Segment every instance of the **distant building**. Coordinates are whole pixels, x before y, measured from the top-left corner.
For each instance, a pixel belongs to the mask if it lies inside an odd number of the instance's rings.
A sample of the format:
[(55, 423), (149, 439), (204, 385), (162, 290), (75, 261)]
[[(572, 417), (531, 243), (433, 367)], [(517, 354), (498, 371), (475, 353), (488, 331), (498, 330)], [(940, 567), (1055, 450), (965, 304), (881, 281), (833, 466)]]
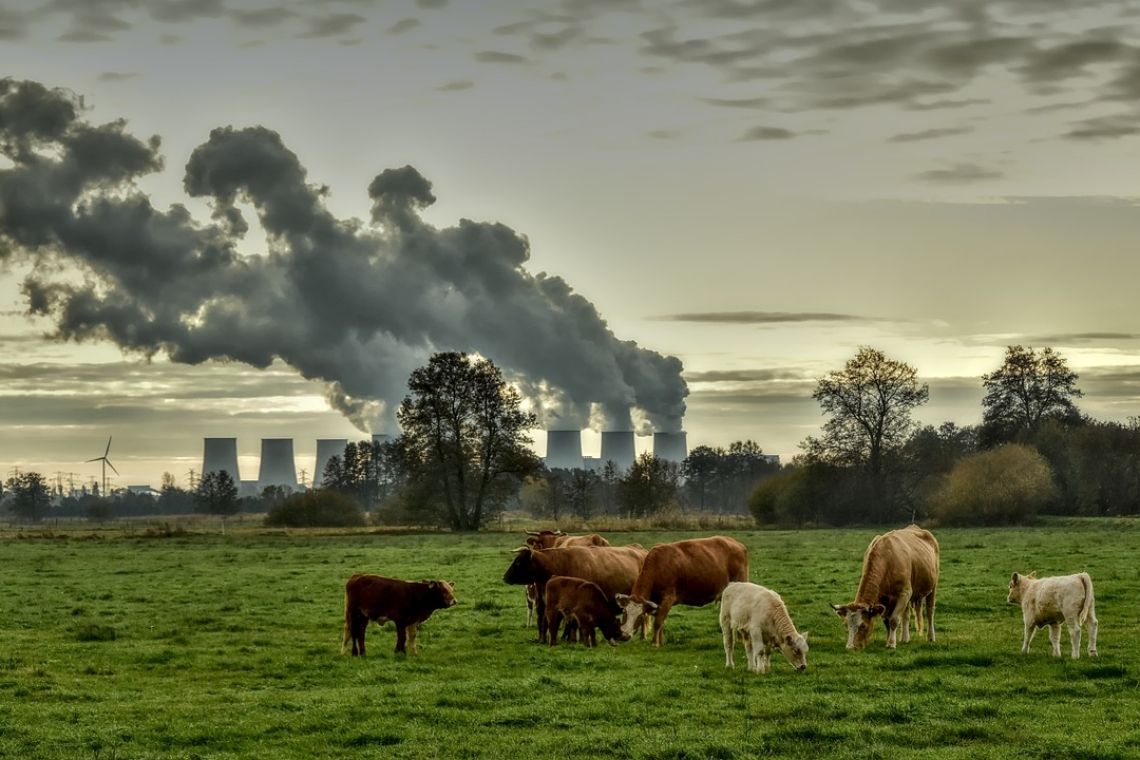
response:
[(161, 495), (160, 492), (149, 485), (127, 485), (125, 491), (133, 495), (142, 496), (148, 496), (153, 498), (157, 498)]

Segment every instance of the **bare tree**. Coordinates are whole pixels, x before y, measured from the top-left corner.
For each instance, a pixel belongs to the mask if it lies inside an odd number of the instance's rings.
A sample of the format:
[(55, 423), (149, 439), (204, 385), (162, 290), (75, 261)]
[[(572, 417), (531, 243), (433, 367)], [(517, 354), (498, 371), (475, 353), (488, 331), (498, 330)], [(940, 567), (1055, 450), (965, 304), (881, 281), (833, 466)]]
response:
[(982, 402), (983, 410), (982, 436), (984, 443), (991, 445), (1013, 440), (1023, 433), (1031, 433), (1037, 430), (1041, 422), (1047, 419), (1067, 421), (1079, 419), (1080, 414), (1072, 400), (1083, 395), (1076, 385), (1078, 375), (1069, 368), (1064, 357), (1048, 347), (1039, 350), (1016, 345), (1008, 347), (1001, 367), (992, 373), (983, 376), (983, 386), (986, 392)]

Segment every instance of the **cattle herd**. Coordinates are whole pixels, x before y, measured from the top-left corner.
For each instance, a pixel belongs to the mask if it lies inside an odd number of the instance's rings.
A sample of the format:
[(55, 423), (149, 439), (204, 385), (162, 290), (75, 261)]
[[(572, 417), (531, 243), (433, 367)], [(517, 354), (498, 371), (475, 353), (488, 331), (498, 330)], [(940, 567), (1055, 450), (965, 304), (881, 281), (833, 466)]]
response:
[[(736, 639), (742, 639), (751, 672), (768, 673), (771, 654), (777, 648), (797, 671), (807, 670), (807, 632), (798, 632), (779, 594), (749, 581), (747, 547), (731, 537), (717, 536), (659, 544), (648, 550), (637, 544), (616, 547), (599, 535), (572, 536), (549, 530), (530, 532), (503, 576), (505, 583), (524, 586), (527, 593), (527, 626), (535, 616), (540, 642), (556, 645), (562, 625), (565, 639), (595, 646), (598, 629), (611, 645), (651, 631), (653, 646), (663, 646), (666, 618), (674, 604), (702, 606), (718, 600), (726, 667), (732, 667)], [(864, 554), (862, 572), (854, 602), (831, 606), (847, 627), (847, 649), (862, 649), (868, 644), (877, 616), (885, 623), (888, 649), (910, 641), (910, 617), (913, 612), (917, 632), (935, 641), (935, 601), (939, 577), (939, 544), (930, 532), (913, 525), (874, 537)], [(455, 606), (454, 584), (439, 579), (413, 582), (359, 573), (346, 582), (343, 650), (364, 656), (367, 623), (393, 621), (397, 629), (396, 652), (415, 651), (416, 629), (436, 610)], [(1091, 577), (1086, 573), (1040, 579), (1013, 572), (1007, 602), (1021, 605), (1025, 627), (1022, 649), (1026, 654), (1037, 629), (1049, 626), (1053, 655), (1060, 656), (1061, 623), (1069, 628), (1072, 658), (1078, 659), (1082, 625), (1088, 628), (1088, 655), (1096, 656), (1097, 623)]]

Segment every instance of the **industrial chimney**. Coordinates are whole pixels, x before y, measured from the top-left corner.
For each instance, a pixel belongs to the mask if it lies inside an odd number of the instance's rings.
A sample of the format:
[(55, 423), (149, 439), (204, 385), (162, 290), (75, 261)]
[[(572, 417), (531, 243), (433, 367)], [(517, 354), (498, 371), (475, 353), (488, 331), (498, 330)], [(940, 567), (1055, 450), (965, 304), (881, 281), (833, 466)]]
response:
[(653, 450), (656, 457), (679, 464), (687, 457), (687, 448), (686, 433), (682, 431), (673, 433), (658, 432), (654, 433)]
[(236, 438), (205, 438), (203, 460), (201, 471), (202, 477), (211, 472), (224, 471), (228, 473), (236, 486), (240, 481), (237, 453)]
[(582, 469), (583, 461), (580, 430), (548, 430), (547, 435), (547, 449), (545, 461), (547, 467), (551, 469)]
[(619, 472), (627, 472), (632, 466), (636, 458), (634, 430), (628, 431), (603, 431), (601, 439), (601, 453), (600, 457), (603, 467), (607, 461), (613, 461)]
[(316, 450), (315, 467), (312, 480), (314, 489), (321, 486), (324, 472), (328, 462), (334, 456), (343, 458), (345, 449), (347, 445), (347, 439), (316, 439)]
[(259, 490), (271, 485), (284, 486), (296, 491), (298, 487), (294, 457), (293, 438), (266, 438), (261, 440), (261, 454), (258, 484)]

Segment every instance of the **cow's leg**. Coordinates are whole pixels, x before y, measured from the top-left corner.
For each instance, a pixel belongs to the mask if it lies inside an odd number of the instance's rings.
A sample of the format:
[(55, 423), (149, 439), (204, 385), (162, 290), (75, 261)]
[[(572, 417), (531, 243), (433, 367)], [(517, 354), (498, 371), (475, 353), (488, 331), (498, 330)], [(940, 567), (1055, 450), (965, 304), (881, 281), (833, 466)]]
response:
[(758, 637), (755, 637), (751, 631), (742, 631), (742, 636), (746, 652), (749, 672), (757, 672), (757, 655), (760, 644)]
[(1095, 611), (1091, 605), (1086, 622), (1088, 630), (1088, 656), (1095, 657), (1098, 655), (1097, 650), (1097, 644), (1098, 622), (1095, 615)]
[(1022, 654), (1029, 654), (1031, 643), (1036, 633), (1037, 628), (1033, 622), (1029, 621), (1025, 621), (1024, 626), (1024, 630), (1022, 650)]
[(772, 649), (771, 646), (766, 644), (762, 649), (759, 664), (759, 673), (766, 674), (770, 672), (771, 653)]
[(545, 584), (535, 584), (536, 588), (535, 609), (539, 632), (539, 643), (546, 643), (547, 625), (545, 599)]
[(397, 622), (397, 637), (395, 649), (395, 653), (402, 653), (406, 654), (407, 628), (403, 625)]
[(535, 603), (535, 595), (534, 584), (529, 584), (524, 587), (524, 592), (526, 597), (527, 611), (526, 623), (525, 627), (529, 628), (534, 613)]
[(1053, 623), (1049, 625), (1049, 636), (1054, 657), (1060, 657), (1061, 655), (1060, 647), (1061, 627), (1060, 623)]
[(653, 644), (656, 648), (664, 645), (664, 627), (666, 619), (673, 603), (673, 599), (669, 597), (665, 597), (660, 603), (654, 616), (654, 623)]
[(413, 655), (417, 653), (416, 639), (418, 628), (418, 624), (410, 624), (407, 628), (407, 641), (410, 652)]
[(352, 652), (352, 656), (365, 656), (365, 635), (369, 619), (358, 612), (354, 612), (352, 617), (351, 626)]
[(902, 610), (901, 619), (902, 639), (902, 643), (910, 643), (910, 613), (912, 604), (908, 603)]
[(925, 599), (926, 635), (928, 641), (933, 642), (936, 640), (934, 624), (935, 596), (936, 589), (932, 589), (928, 596)]
[(1070, 636), (1071, 648), (1071, 659), (1079, 659), (1079, 653), (1081, 638), (1081, 628), (1078, 621), (1074, 619), (1068, 620), (1068, 627)]
[(726, 619), (723, 616), (721, 620), (722, 638), (725, 655), (725, 668), (734, 668), (734, 661), (733, 657), (735, 645), (735, 633)]
[[(561, 622), (561, 614), (559, 610), (555, 608), (547, 608), (545, 616), (545, 630), (549, 633), (550, 639), (549, 643), (551, 647), (555, 646), (558, 641), (558, 633)], [(568, 629), (571, 624), (569, 618), (566, 622)]]
[(898, 633), (900, 625), (905, 621), (910, 604), (911, 592), (904, 589), (900, 594), (893, 608), (885, 616), (885, 621), (887, 624), (888, 633), (886, 645), (888, 649), (892, 649), (896, 648), (898, 641)]
[(580, 628), (581, 638), (585, 646), (590, 647), (596, 647), (596, 627), (592, 624), (586, 624)]

